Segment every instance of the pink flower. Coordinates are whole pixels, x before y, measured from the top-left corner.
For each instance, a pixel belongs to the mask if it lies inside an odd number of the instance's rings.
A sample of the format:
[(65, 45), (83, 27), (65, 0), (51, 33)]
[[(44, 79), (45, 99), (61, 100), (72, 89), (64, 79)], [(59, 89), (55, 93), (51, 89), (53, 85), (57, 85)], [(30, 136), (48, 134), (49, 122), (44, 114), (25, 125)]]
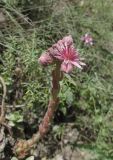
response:
[(81, 40), (86, 44), (93, 45), (93, 38), (91, 36), (91, 34), (90, 36), (87, 32), (82, 38), (81, 36)]
[(38, 60), (40, 64), (45, 65), (51, 64), (53, 61), (52, 57), (47, 53), (43, 53)]
[(39, 62), (44, 65), (49, 64), (47, 63), (52, 63), (54, 61), (56, 64), (56, 60), (61, 62), (61, 71), (68, 73), (69, 73), (73, 70), (74, 66), (79, 68), (82, 69), (81, 65), (85, 65), (85, 64), (81, 62), (77, 51), (74, 47), (73, 44), (73, 40), (71, 35), (65, 37), (61, 40), (60, 40), (50, 48), (48, 49), (46, 53), (42, 54), (43, 55), (39, 58)]
[(77, 51), (74, 47), (73, 44), (73, 40), (71, 36), (66, 36), (68, 37), (65, 37), (61, 40), (58, 41), (56, 45), (55, 43), (53, 46), (53, 48), (55, 52), (53, 53), (54, 57), (62, 62), (61, 65), (61, 71), (63, 71), (67, 73), (69, 73), (73, 70), (74, 66), (79, 68), (82, 69), (81, 65), (85, 65), (85, 64), (81, 62)]

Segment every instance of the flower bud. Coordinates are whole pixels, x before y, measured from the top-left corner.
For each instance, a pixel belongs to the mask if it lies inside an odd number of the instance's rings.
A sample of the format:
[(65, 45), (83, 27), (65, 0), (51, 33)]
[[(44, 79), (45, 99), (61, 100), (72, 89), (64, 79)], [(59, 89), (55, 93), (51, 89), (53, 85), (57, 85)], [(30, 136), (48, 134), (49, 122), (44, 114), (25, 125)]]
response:
[(40, 64), (45, 65), (51, 64), (53, 61), (52, 57), (48, 54), (47, 53), (43, 53), (38, 60)]

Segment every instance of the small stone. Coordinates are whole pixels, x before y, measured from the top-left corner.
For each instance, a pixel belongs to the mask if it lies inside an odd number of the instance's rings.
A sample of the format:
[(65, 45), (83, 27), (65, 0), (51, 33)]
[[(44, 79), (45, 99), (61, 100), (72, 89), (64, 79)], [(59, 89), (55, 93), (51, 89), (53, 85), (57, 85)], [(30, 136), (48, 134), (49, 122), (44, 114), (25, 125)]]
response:
[(63, 156), (59, 154), (60, 155), (56, 155), (55, 160), (63, 160)]
[(32, 157), (29, 157), (25, 160), (34, 160), (34, 156), (30, 156)]
[(70, 147), (69, 145), (65, 147), (63, 152), (63, 156), (65, 160), (70, 160), (71, 158), (72, 152), (71, 145)]
[(40, 160), (48, 160), (46, 159), (48, 158), (44, 157)]
[(12, 157), (11, 160), (19, 160), (15, 157)]
[(76, 130), (78, 129), (73, 128), (75, 129), (70, 129), (69, 127), (69, 130), (66, 130), (63, 137), (63, 142), (64, 144), (71, 143), (72, 144), (76, 142), (79, 134), (80, 133)]

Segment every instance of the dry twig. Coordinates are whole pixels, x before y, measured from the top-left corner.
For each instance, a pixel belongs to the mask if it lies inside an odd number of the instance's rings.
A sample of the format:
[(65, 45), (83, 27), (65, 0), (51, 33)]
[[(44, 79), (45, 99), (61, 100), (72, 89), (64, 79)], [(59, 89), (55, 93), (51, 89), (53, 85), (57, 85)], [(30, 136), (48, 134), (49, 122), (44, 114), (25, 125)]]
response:
[(5, 118), (4, 119), (5, 113), (5, 101), (7, 89), (6, 90), (6, 85), (3, 78), (0, 76), (0, 81), (3, 87), (3, 93), (1, 107), (1, 111), (0, 120), (0, 124), (2, 124), (4, 122)]

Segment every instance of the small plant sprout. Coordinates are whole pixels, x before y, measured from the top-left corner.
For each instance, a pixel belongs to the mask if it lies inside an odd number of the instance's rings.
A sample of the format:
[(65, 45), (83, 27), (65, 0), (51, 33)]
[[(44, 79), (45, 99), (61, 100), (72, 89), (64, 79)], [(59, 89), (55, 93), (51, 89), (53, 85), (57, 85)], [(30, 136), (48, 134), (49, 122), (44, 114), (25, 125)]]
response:
[(81, 37), (81, 40), (85, 43), (83, 44), (89, 45), (93, 45), (93, 39), (91, 35), (87, 33), (85, 35)]
[(48, 131), (49, 127), (54, 116), (54, 114), (57, 108), (59, 103), (59, 99), (58, 95), (60, 90), (60, 83), (59, 83), (63, 78), (63, 72), (67, 73), (71, 73), (74, 67), (82, 68), (83, 65), (85, 65), (84, 63), (80, 61), (80, 58), (77, 51), (74, 47), (73, 42), (71, 35), (65, 37), (61, 40), (60, 40), (50, 48), (44, 53), (42, 54), (38, 60), (40, 64), (46, 67), (48, 66), (46, 65), (53, 65), (52, 76), (52, 81), (51, 94), (49, 102), (47, 111), (40, 125), (39, 124), (39, 129), (36, 134), (34, 134), (32, 138), (28, 140), (19, 140), (16, 144), (14, 148), (14, 151), (16, 155), (20, 158), (24, 158), (27, 153), (33, 146), (35, 144), (42, 138), (45, 136)]

